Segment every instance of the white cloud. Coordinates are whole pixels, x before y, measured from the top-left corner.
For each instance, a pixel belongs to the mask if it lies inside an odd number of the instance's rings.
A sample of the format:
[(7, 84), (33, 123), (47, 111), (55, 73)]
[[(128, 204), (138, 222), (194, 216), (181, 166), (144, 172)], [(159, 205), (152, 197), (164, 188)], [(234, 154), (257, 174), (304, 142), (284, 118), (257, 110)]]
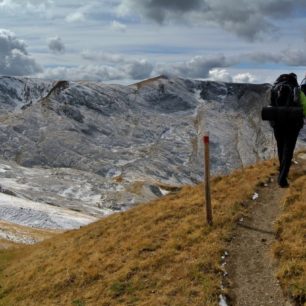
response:
[(255, 76), (248, 72), (240, 73), (239, 73), (235, 75), (231, 75), (229, 71), (225, 69), (220, 69), (216, 68), (209, 71), (209, 76), (207, 77), (211, 80), (221, 82), (225, 82), (244, 83), (253, 83), (257, 82), (257, 80)]
[(13, 2), (15, 1), (9, 0), (2, 0), (0, 3), (0, 7), (1, 9), (5, 9), (9, 10), (12, 9), (16, 9), (17, 7), (17, 3)]
[[(122, 55), (102, 52), (94, 52), (87, 50), (82, 53), (82, 58), (99, 66), (99, 71), (108, 71), (109, 66), (113, 68), (111, 73), (106, 73), (105, 79), (110, 80), (113, 76), (117, 77), (137, 80), (147, 78), (153, 75), (163, 74), (195, 78), (208, 78), (216, 81), (231, 82), (251, 82), (256, 80), (250, 73), (241, 73), (233, 77), (225, 67), (230, 67), (239, 62), (239, 57), (227, 57), (221, 54), (214, 56), (196, 56), (185, 62), (179, 63), (152, 65), (154, 64), (145, 59), (132, 59)], [(86, 66), (87, 73), (92, 65)], [(91, 79), (93, 79), (98, 74), (93, 74)], [(116, 74), (112, 73), (116, 71), (118, 72)]]
[(38, 77), (46, 79), (56, 79), (77, 80), (84, 80), (101, 81), (118, 80), (125, 79), (126, 77), (125, 73), (115, 68), (96, 65), (86, 65), (88, 66), (68, 67), (61, 67), (51, 68), (45, 69), (43, 73), (38, 74)]
[[(114, 81), (121, 83), (127, 80), (131, 81), (136, 80), (141, 80), (156, 75), (151, 73), (151, 65), (144, 61), (128, 65), (113, 67), (109, 66), (92, 64), (75, 67), (61, 67), (49, 68), (38, 74), (37, 77), (47, 79), (52, 79), (59, 80), (57, 79), (76, 80), (101, 81), (105, 82)], [(267, 80), (259, 79), (249, 72), (230, 73), (227, 69), (213, 69), (210, 70), (206, 79), (219, 82), (250, 83), (267, 82)]]
[(111, 27), (112, 29), (118, 31), (125, 32), (127, 28), (128, 27), (124, 24), (114, 20), (113, 22), (112, 20)]
[(65, 46), (62, 40), (59, 36), (55, 36), (57, 37), (52, 37), (48, 39), (48, 46), (50, 50), (54, 53), (60, 54), (65, 52)]
[(82, 22), (85, 21), (85, 17), (84, 12), (79, 11), (75, 11), (77, 12), (74, 12), (66, 16), (65, 20), (70, 23), (78, 22)]
[(121, 55), (102, 53), (86, 51), (82, 53), (82, 57), (92, 63), (86, 65), (82, 65), (75, 67), (58, 67), (45, 69), (45, 71), (39, 74), (38, 77), (50, 79), (86, 80), (99, 81), (124, 80), (128, 79), (131, 80), (139, 80), (150, 77), (154, 68), (153, 64), (144, 59), (126, 59)]
[(154, 69), (154, 65), (145, 59), (130, 59), (118, 54), (112, 54), (101, 52), (95, 52), (85, 51), (82, 53), (82, 57), (87, 60), (98, 63), (103, 63), (108, 66), (112, 65), (119, 71), (121, 71), (121, 75), (125, 75), (129, 79), (133, 79), (137, 80), (145, 78), (150, 77)]
[(17, 38), (13, 32), (4, 29), (0, 29), (0, 74), (7, 75), (20, 75), (18, 76), (27, 75), (32, 75), (38, 72), (42, 72), (42, 69), (31, 56), (29, 56), (25, 42)]
[(52, 0), (2, 0), (0, 3), (0, 10), (3, 10), (13, 15), (28, 13), (34, 13), (40, 15), (46, 16), (50, 16), (53, 5), (54, 4)]
[(238, 83), (255, 83), (257, 80), (255, 76), (248, 72), (244, 73), (240, 73), (234, 76), (233, 78), (233, 82)]
[(233, 80), (229, 72), (225, 69), (213, 68), (215, 69), (210, 70), (208, 76), (208, 78), (215, 81), (226, 82), (232, 82)]
[(209, 71), (215, 68), (219, 68), (228, 67), (236, 63), (236, 59), (232, 58), (228, 58), (221, 54), (220, 55), (210, 56), (196, 56), (185, 62), (177, 64), (158, 66), (155, 71), (160, 74), (164, 73), (166, 74), (168, 73), (185, 77), (198, 78), (205, 78), (209, 76)]
[(73, 23), (85, 22), (86, 21), (93, 15), (101, 13), (101, 8), (102, 10), (106, 10), (107, 4), (106, 6), (102, 5), (97, 1), (89, 1), (88, 4), (84, 5), (80, 5), (77, 9), (77, 10), (70, 12), (65, 18), (66, 22)]

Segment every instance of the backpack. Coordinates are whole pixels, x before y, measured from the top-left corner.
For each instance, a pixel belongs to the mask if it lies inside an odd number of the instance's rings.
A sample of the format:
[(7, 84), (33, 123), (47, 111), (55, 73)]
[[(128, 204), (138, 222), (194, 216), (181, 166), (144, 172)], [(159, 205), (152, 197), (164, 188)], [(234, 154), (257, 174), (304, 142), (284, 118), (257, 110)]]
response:
[(300, 106), (299, 101), (299, 86), (297, 82), (296, 77), (292, 74), (281, 74), (274, 83), (271, 89), (271, 105), (273, 106), (286, 107), (296, 106)]
[(274, 83), (271, 89), (271, 102), (269, 107), (263, 107), (261, 115), (263, 120), (270, 121), (271, 126), (274, 127), (278, 126), (287, 127), (301, 128), (303, 125), (303, 109), (300, 103), (300, 89), (295, 74), (292, 73), (288, 74), (284, 74), (280, 75)]

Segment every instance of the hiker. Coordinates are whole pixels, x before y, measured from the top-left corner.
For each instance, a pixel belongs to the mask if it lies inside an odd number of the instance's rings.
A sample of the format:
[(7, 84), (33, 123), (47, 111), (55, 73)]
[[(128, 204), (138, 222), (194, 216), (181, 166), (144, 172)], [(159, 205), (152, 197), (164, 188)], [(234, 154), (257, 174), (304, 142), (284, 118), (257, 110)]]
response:
[[(302, 100), (305, 96), (303, 92), (299, 88), (296, 74), (292, 73), (288, 74), (283, 74), (278, 77), (271, 90), (271, 106), (274, 106), (277, 111), (277, 115), (274, 121), (270, 121), (271, 126), (273, 127), (275, 139), (276, 138), (279, 163), (279, 170), (278, 183), (281, 188), (285, 188), (289, 186), (287, 178), (291, 164), (295, 147), (299, 133), (302, 128), (304, 123), (303, 116), (303, 110), (301, 106)], [(304, 87), (306, 94), (306, 83)]]

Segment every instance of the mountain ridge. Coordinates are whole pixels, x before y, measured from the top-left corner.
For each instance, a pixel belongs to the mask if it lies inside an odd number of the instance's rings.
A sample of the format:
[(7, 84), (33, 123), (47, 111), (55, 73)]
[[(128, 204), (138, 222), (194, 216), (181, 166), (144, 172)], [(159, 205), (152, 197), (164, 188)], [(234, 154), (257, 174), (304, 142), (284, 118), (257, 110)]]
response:
[(273, 156), (273, 144), (271, 127), (260, 119), (261, 106), (268, 104), (270, 85), (220, 83), (159, 76), (139, 83), (127, 86), (121, 85), (110, 85), (97, 82), (82, 81), (78, 82), (37, 80), (25, 78), (0, 77), (0, 109), (3, 109), (0, 122), (0, 160), (4, 169), (0, 174), (1, 186), (9, 190), (19, 197), (49, 205), (62, 207), (79, 211), (90, 216), (99, 217), (134, 206), (138, 203), (152, 200), (167, 192), (162, 186), (178, 187), (187, 184), (199, 183), (202, 179), (203, 159), (202, 134), (209, 130), (211, 142), (211, 165), (213, 174), (228, 173), (233, 170)]

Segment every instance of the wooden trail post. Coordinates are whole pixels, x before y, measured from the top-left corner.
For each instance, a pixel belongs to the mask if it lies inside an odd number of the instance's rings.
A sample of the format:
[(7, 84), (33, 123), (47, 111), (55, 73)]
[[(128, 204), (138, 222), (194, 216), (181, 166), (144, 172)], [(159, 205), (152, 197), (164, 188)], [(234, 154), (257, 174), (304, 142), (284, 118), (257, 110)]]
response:
[(212, 225), (213, 223), (212, 208), (211, 203), (211, 199), (210, 180), (210, 162), (209, 141), (209, 137), (210, 136), (206, 135), (203, 137), (204, 147), (204, 173), (205, 193), (206, 215), (208, 225)]

